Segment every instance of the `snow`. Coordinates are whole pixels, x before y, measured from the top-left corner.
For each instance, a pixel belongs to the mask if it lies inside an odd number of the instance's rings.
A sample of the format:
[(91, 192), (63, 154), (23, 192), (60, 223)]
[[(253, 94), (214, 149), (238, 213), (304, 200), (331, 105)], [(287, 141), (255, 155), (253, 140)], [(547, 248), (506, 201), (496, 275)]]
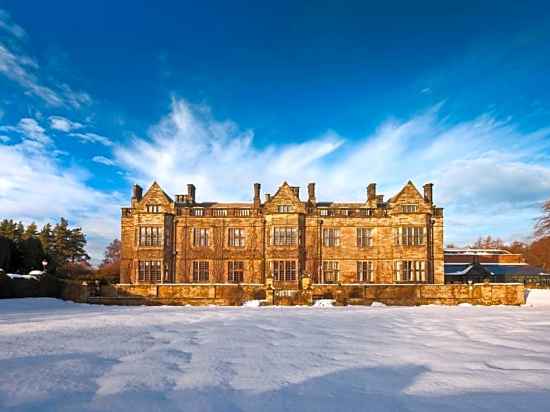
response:
[(526, 306), (550, 306), (550, 299), (549, 290), (541, 289), (531, 289), (527, 291), (527, 297)]
[(25, 275), (19, 274), (8, 273), (5, 275), (9, 277), (12, 279), (16, 279), (18, 278), (23, 279), (27, 279), (38, 280), (37, 276), (36, 276), (32, 274)]
[(236, 307), (121, 307), (78, 304), (45, 298), (0, 300), (0, 411), (97, 411), (110, 410), (151, 411), (421, 411), (547, 411), (550, 404), (550, 290), (534, 290), (529, 293), (527, 305), (519, 307), (494, 306), (336, 307), (326, 310), (309, 307), (259, 307), (254, 310)]
[(335, 300), (331, 299), (319, 299), (314, 302), (313, 307), (322, 307), (320, 308), (334, 307)]
[(29, 275), (40, 276), (44, 274), (44, 272), (40, 270), (33, 270), (29, 272)]
[(266, 301), (264, 300), (251, 300), (243, 303), (243, 306), (246, 307), (259, 307), (263, 305), (261, 304), (265, 304)]

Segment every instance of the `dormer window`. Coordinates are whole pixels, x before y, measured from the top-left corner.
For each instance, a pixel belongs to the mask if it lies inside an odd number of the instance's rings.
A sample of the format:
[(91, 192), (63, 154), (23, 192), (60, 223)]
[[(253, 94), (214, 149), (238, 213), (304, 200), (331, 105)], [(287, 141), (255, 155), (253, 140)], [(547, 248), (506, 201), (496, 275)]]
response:
[(293, 212), (293, 208), (292, 205), (278, 205), (278, 213), (289, 213)]
[(325, 208), (321, 209), (320, 210), (320, 216), (328, 216), (329, 214), (329, 210)]
[(204, 209), (200, 208), (194, 208), (192, 209), (191, 210), (191, 215), (194, 216), (204, 216)]
[(227, 216), (227, 209), (215, 208), (216, 209), (212, 209), (213, 212), (213, 216)]
[(404, 213), (414, 213), (418, 211), (418, 208), (416, 204), (403, 204), (405, 205), (401, 205), (401, 211)]
[(236, 209), (236, 215), (239, 216), (250, 216), (250, 209)]
[(160, 206), (158, 205), (147, 205), (146, 207), (146, 211), (149, 213), (159, 213), (160, 211)]

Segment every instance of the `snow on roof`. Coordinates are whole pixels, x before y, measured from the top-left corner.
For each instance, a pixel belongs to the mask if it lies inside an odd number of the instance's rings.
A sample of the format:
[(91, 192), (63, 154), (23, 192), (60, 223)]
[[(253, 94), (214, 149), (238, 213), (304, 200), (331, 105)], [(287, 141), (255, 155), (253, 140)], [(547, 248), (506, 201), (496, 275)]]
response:
[(500, 254), (498, 255), (513, 254), (507, 250), (501, 249), (495, 249), (473, 248), (448, 248), (444, 249), (444, 254), (459, 255), (491, 255)]
[(43, 275), (44, 273), (44, 271), (38, 270), (33, 270), (29, 272), (29, 275)]
[(16, 274), (10, 273), (5, 274), (12, 279), (19, 279), (17, 278), (23, 279), (34, 280), (38, 280), (37, 276), (29, 274), (28, 275)]

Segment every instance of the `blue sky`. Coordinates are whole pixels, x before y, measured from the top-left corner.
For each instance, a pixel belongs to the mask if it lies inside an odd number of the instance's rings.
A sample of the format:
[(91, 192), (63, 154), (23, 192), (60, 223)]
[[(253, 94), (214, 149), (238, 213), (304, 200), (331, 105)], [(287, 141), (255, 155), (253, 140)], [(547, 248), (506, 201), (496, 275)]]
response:
[(108, 241), (118, 235), (118, 209), (128, 203), (130, 186), (135, 181), (147, 186), (155, 179), (171, 194), (184, 191), (186, 182), (195, 182), (199, 200), (247, 200), (254, 181), (261, 181), (264, 190), (272, 193), (283, 180), (299, 185), (316, 180), (320, 199), (364, 200), (366, 184), (376, 181), (381, 192), (391, 197), (410, 177), (418, 186), (433, 180), (435, 201), (446, 210), (446, 241), (462, 245), (488, 233), (508, 240), (528, 238), (542, 201), (550, 196), (550, 8), (545, 2), (385, 2), (278, 2), (261, 6), (254, 2), (146, 2), (46, 2), (0, 1), (0, 216), (42, 223), (63, 215), (89, 232), (91, 253), (97, 258)]

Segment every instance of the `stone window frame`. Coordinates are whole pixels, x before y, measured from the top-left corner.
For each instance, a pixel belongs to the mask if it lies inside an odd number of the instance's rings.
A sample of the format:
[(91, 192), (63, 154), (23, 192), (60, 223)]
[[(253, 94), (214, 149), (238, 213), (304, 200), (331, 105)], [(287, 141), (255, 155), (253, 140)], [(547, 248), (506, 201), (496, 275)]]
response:
[(161, 212), (160, 205), (156, 204), (150, 204), (146, 205), (146, 212), (149, 213), (159, 213)]
[(137, 230), (137, 242), (138, 246), (143, 247), (163, 247), (163, 232), (161, 226), (150, 226), (140, 225)]
[(228, 266), (227, 279), (228, 283), (243, 283), (244, 279), (244, 261), (228, 261)]
[(210, 263), (208, 260), (193, 260), (192, 263), (192, 279), (193, 283), (209, 283)]
[(279, 282), (293, 282), (297, 280), (297, 260), (289, 260), (279, 259), (277, 260), (270, 260), (270, 269), (273, 280)]
[(416, 225), (408, 225), (404, 226), (401, 226), (394, 228), (394, 244), (398, 246), (425, 246), (427, 239), (427, 231), (426, 226)]
[(288, 204), (277, 205), (277, 213), (292, 213), (294, 212), (294, 208), (292, 205)]
[(323, 260), (321, 265), (322, 277), (322, 284), (337, 284), (340, 279), (340, 262), (336, 260)]
[(418, 204), (412, 203), (410, 204), (404, 204), (400, 205), (400, 209), (401, 213), (414, 213), (418, 212)]
[(374, 274), (375, 266), (374, 261), (370, 260), (362, 260), (357, 262), (357, 281), (360, 283), (374, 283)]
[(193, 239), (192, 243), (194, 248), (195, 247), (208, 247), (209, 245), (209, 234), (210, 230), (209, 228), (199, 227), (194, 227), (192, 233)]
[(139, 260), (137, 267), (138, 283), (161, 283), (162, 279), (162, 260), (151, 260), (143, 261)]
[(271, 237), (271, 244), (275, 246), (296, 246), (299, 242), (300, 232), (298, 228), (294, 226), (272, 226)]
[(427, 275), (426, 271), (427, 263), (425, 260), (395, 260), (394, 263), (394, 279), (396, 283), (427, 283)]
[(374, 228), (370, 227), (357, 227), (356, 230), (357, 240), (356, 244), (358, 248), (365, 248), (374, 246)]
[(244, 248), (246, 245), (246, 233), (245, 228), (237, 227), (228, 228), (228, 247), (237, 248)]
[(341, 246), (341, 229), (339, 228), (334, 228), (330, 227), (332, 228), (323, 228), (323, 246), (326, 247), (337, 247)]

